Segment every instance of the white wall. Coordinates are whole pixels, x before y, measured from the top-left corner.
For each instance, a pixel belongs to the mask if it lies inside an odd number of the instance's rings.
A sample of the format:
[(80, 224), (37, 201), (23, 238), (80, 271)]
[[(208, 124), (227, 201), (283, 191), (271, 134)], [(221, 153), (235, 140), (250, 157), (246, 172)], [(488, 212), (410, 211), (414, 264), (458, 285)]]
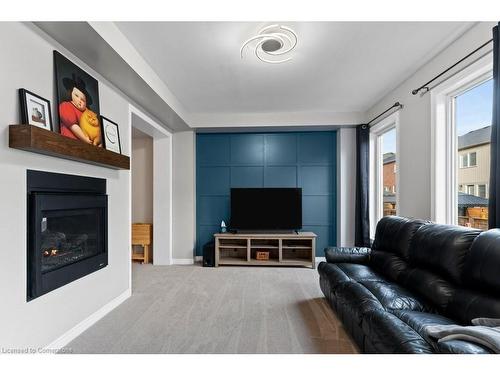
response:
[[(0, 248), (0, 292), (1, 299), (0, 318), (0, 347), (8, 348), (19, 347), (42, 347), (52, 342), (110, 302), (130, 290), (130, 171), (119, 171), (8, 148), (8, 125), (19, 122), (18, 88), (24, 87), (54, 102), (54, 84), (53, 49), (57, 49), (98, 79), (99, 83), (101, 113), (119, 124), (123, 153), (130, 155), (129, 103), (124, 95), (116, 91), (98, 75), (56, 43), (45, 36), (41, 36), (28, 25), (17, 23), (0, 23), (0, 43), (4, 55), (15, 57), (0, 59), (1, 84), (0, 91), (0, 213), (0, 236), (3, 244)], [(109, 198), (109, 218), (108, 235), (109, 265), (104, 268), (34, 300), (26, 303), (26, 169), (32, 169), (97, 177), (106, 179)]]
[(493, 37), (491, 30), (495, 23), (478, 23), (446, 49), (431, 60), (398, 87), (389, 93), (367, 112), (367, 118), (372, 118), (380, 113), (397, 101), (404, 103), (404, 108), (400, 112), (400, 151), (398, 172), (400, 172), (399, 201), (399, 215), (431, 219), (431, 95), (428, 93), (424, 95), (412, 95), (411, 91), (420, 86), (445, 69)]
[(132, 154), (131, 167), (132, 189), (132, 222), (153, 223), (153, 139), (147, 135), (139, 138), (135, 137), (132, 138)]
[(173, 227), (173, 253), (174, 263), (187, 263), (193, 260), (194, 255), (195, 237), (195, 133), (191, 131), (174, 133), (173, 138), (173, 211), (174, 218)]
[(355, 241), (355, 210), (356, 188), (356, 128), (342, 128), (337, 131), (337, 246), (353, 246)]

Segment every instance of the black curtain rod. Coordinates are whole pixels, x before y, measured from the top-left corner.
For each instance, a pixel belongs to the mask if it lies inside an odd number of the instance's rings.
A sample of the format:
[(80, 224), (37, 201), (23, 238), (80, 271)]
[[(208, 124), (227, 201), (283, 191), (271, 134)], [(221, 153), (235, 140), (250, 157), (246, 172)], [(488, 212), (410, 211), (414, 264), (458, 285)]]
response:
[(479, 47), (474, 50), (454, 64), (449, 67), (439, 74), (418, 88), (413, 90), (412, 93), (413, 95), (417, 95), (421, 90), (426, 89), (427, 92), (429, 89), (428, 85), (434, 81), (442, 76), (449, 71), (468, 58), (474, 54), (493, 41), (493, 39), (490, 39)]
[(368, 122), (367, 121), (366, 126), (370, 126), (370, 122), (371, 123), (387, 113), (388, 112), (393, 109), (396, 108), (400, 109), (403, 108), (403, 104), (396, 102), (389, 108), (384, 111), (374, 118)]

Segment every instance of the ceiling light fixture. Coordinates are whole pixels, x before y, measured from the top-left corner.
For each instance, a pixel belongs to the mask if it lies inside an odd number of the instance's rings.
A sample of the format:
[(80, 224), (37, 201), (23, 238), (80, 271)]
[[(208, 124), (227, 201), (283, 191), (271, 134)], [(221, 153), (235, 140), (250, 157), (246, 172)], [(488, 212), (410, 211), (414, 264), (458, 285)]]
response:
[(244, 42), (240, 50), (240, 55), (242, 59), (245, 47), (250, 46), (253, 42), (254, 46), (254, 53), (258, 59), (264, 62), (272, 64), (277, 64), (289, 61), (293, 58), (289, 57), (282, 56), (290, 52), (296, 47), (298, 39), (296, 33), (291, 28), (281, 25), (275, 24), (263, 28), (258, 33), (258, 34)]

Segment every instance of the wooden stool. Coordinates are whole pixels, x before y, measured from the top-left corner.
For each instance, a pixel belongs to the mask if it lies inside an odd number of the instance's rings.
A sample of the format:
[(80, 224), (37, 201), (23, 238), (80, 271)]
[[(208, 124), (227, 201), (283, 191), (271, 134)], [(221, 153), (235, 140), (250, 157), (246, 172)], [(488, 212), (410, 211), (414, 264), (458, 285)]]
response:
[(132, 260), (139, 260), (144, 263), (149, 263), (150, 252), (149, 251), (152, 240), (152, 224), (148, 223), (132, 223), (132, 246), (143, 246), (143, 253), (134, 253), (133, 248), (132, 249)]

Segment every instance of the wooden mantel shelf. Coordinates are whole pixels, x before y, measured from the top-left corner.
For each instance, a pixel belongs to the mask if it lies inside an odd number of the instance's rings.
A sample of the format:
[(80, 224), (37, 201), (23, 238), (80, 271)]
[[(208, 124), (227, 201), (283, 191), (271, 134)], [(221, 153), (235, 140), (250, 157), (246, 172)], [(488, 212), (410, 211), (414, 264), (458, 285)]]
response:
[(73, 160), (114, 169), (130, 170), (130, 157), (115, 153), (106, 149), (87, 144), (81, 141), (69, 138), (57, 133), (34, 126), (30, 125), (9, 125), (9, 147), (13, 148), (57, 157)]

